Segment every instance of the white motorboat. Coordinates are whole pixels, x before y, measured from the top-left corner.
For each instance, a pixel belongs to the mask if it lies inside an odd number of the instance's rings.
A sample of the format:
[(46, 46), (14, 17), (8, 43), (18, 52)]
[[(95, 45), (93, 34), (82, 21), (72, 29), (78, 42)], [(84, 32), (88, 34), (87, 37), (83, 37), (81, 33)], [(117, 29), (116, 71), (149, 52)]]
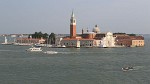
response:
[(125, 71), (133, 70), (133, 67), (131, 66), (127, 66), (129, 67), (123, 67), (122, 70)]
[(47, 51), (43, 53), (50, 54), (57, 54), (59, 52), (53, 51)]
[(64, 45), (60, 46), (63, 48), (66, 48), (66, 46)]
[(38, 52), (42, 51), (41, 47), (32, 47), (26, 50), (29, 51), (34, 52)]

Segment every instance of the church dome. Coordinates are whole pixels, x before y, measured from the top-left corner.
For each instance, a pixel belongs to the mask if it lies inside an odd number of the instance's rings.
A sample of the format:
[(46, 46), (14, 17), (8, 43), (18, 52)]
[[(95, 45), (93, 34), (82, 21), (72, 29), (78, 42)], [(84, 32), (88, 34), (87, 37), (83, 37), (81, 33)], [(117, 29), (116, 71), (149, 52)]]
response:
[(94, 28), (93, 27), (93, 32), (98, 33), (100, 33), (100, 30), (98, 26), (96, 24)]

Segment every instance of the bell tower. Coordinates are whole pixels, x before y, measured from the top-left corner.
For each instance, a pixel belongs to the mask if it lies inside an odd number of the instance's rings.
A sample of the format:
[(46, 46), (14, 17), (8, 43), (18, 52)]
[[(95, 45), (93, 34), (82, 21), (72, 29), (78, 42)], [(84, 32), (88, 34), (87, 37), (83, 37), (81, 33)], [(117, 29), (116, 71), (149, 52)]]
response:
[(76, 21), (73, 11), (71, 16), (70, 23), (70, 38), (75, 38), (76, 36)]

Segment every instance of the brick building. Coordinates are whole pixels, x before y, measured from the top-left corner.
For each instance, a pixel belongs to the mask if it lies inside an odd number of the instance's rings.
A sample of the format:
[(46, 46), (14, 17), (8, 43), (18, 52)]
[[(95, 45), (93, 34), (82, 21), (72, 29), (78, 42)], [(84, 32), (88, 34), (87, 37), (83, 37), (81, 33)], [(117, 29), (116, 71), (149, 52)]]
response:
[(140, 36), (136, 36), (122, 35), (116, 35), (115, 44), (116, 45), (124, 46), (129, 47), (142, 46), (144, 46), (144, 37)]

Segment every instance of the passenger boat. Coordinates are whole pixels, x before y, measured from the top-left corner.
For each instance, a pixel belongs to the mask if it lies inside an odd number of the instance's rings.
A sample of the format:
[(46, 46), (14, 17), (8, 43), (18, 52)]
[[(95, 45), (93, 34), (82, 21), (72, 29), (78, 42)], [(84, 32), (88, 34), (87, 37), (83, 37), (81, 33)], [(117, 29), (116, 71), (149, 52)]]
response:
[(37, 52), (38, 52), (42, 51), (41, 47), (32, 47), (30, 48), (25, 51)]

